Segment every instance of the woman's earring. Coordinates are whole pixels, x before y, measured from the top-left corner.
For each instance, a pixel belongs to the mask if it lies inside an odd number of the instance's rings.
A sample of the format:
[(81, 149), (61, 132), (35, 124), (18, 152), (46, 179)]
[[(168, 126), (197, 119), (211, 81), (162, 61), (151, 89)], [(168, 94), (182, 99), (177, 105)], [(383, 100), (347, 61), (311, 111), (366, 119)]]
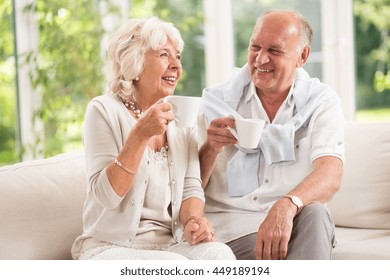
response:
[(139, 81), (139, 77), (137, 76), (135, 79), (135, 81)]

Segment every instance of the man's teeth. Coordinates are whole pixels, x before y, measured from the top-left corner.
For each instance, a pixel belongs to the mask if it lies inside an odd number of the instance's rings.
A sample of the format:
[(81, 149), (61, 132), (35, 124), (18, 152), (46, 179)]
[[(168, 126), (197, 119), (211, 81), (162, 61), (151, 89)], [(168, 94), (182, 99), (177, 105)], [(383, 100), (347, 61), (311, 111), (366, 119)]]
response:
[(174, 77), (163, 77), (164, 80), (171, 82), (175, 82), (176, 80), (176, 78)]
[(260, 69), (256, 68), (256, 71), (259, 72), (264, 73), (268, 73), (272, 71), (273, 70), (265, 69)]

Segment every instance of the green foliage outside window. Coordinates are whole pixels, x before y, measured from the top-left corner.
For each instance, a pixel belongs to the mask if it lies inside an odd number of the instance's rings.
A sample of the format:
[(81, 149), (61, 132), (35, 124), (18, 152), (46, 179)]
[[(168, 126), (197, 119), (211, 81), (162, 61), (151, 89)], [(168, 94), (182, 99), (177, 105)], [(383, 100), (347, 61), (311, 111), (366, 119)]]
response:
[(16, 108), (14, 82), (14, 76), (15, 74), (14, 69), (13, 44), (11, 13), (12, 13), (10, 1), (0, 0), (0, 19), (1, 23), (0, 34), (0, 163), (14, 162), (18, 160), (18, 156), (16, 146), (16, 133), (15, 126)]
[[(356, 59), (357, 77), (357, 105), (358, 109), (377, 108), (390, 108), (390, 36), (389, 32), (390, 28), (390, 0), (354, 0), (355, 28)], [(387, 119), (390, 118), (388, 112)]]
[(101, 24), (101, 15), (99, 9), (98, 2), (89, 0), (73, 1), (56, 0), (54, 1), (37, 1), (37, 6), (27, 7), (25, 9), (35, 9), (38, 17), (39, 33), (39, 57), (30, 56), (29, 62), (34, 64), (36, 68), (32, 80), (33, 86), (39, 88), (43, 97), (42, 109), (39, 116), (44, 124), (44, 156), (50, 156), (62, 152), (70, 145), (80, 144), (81, 126), (86, 104), (92, 97), (101, 94), (103, 79), (102, 71), (103, 63), (100, 49), (101, 39), (104, 33)]

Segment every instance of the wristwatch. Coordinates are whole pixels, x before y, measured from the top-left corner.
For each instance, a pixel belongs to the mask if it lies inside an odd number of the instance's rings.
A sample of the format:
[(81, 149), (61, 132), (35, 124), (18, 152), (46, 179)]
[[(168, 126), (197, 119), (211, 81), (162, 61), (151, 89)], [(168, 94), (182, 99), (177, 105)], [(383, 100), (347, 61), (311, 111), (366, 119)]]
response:
[(288, 198), (289, 198), (293, 204), (297, 206), (298, 210), (297, 211), (297, 215), (302, 210), (303, 206), (303, 204), (300, 198), (294, 195), (287, 195), (283, 197)]

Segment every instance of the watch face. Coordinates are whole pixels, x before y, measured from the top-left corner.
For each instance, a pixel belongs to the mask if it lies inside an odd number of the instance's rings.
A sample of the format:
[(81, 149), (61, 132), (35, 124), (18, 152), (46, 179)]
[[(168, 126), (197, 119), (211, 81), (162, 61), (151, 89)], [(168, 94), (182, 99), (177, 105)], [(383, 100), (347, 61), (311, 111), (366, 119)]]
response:
[(297, 205), (298, 208), (301, 208), (302, 207), (302, 203), (300, 199), (298, 197), (294, 196), (291, 197), (291, 198), (295, 205)]
[(285, 197), (289, 198), (290, 200), (298, 209), (297, 213), (299, 213), (303, 207), (303, 204), (299, 197), (298, 197), (294, 195), (286, 195)]

